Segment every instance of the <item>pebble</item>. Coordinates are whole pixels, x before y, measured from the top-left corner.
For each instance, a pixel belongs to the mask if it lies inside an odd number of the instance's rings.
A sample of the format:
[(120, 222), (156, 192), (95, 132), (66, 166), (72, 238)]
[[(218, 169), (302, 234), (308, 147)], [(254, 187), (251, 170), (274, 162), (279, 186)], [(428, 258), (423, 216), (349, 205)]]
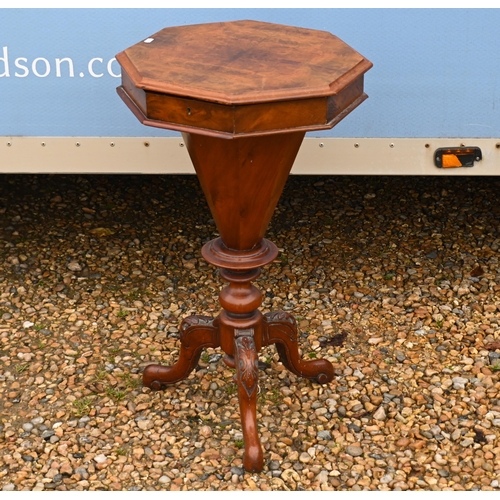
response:
[(0, 262), (0, 395), (3, 407), (0, 425), (0, 490), (105, 491), (245, 491), (369, 491), (498, 490), (500, 387), (497, 366), (500, 362), (500, 321), (497, 317), (500, 288), (500, 211), (496, 202), (500, 179), (445, 177), (420, 178), (366, 177), (289, 177), (266, 236), (280, 248), (280, 258), (265, 267), (256, 284), (263, 292), (262, 312), (284, 309), (294, 314), (300, 327), (299, 343), (304, 359), (327, 358), (334, 364), (334, 380), (322, 386), (285, 370), (273, 345), (259, 352), (258, 422), (265, 462), (263, 473), (248, 473), (243, 470), (244, 450), (234, 372), (223, 362), (221, 349), (204, 348), (197, 368), (185, 379), (158, 393), (142, 387), (141, 372), (148, 363), (174, 364), (178, 357), (181, 318), (194, 314), (216, 315), (220, 309), (216, 298), (223, 283), (216, 270), (201, 259), (200, 246), (218, 234), (195, 176), (55, 176), (7, 175), (0, 185), (0, 247), (4, 257)]
[(317, 436), (318, 440), (324, 440), (328, 441), (332, 440), (332, 436), (331, 431), (326, 430), (322, 430), (317, 433)]
[(471, 438), (467, 438), (460, 442), (460, 445), (465, 448), (466, 447), (468, 447), (474, 444), (474, 440)]
[(402, 363), (407, 359), (406, 356), (403, 351), (396, 350), (395, 352), (395, 356), (398, 362)]
[(211, 427), (206, 425), (205, 426), (201, 426), (199, 432), (200, 436), (204, 437), (205, 438), (212, 436), (213, 432)]
[(243, 468), (239, 467), (232, 467), (230, 471), (233, 475), (242, 476), (246, 473), (245, 472)]
[(469, 382), (469, 380), (465, 378), (461, 377), (454, 377), (452, 380), (454, 389), (465, 389), (466, 384), (470, 383)]
[(448, 461), (445, 459), (444, 459), (442, 455), (438, 453), (437, 452), (434, 456), (434, 459), (438, 465), (447, 465)]
[(345, 450), (347, 454), (353, 456), (353, 457), (357, 457), (363, 455), (363, 450), (361, 447), (352, 445), (348, 445)]
[(48, 441), (55, 435), (55, 431), (51, 430), (44, 430), (41, 435), (41, 436), (44, 440)]
[(380, 406), (375, 412), (373, 415), (374, 420), (382, 421), (386, 420), (387, 417), (386, 412), (383, 406)]
[(107, 459), (107, 457), (103, 454), (99, 454), (94, 457), (94, 461), (98, 464), (102, 464), (106, 463)]
[(80, 466), (81, 467), (77, 467), (74, 469), (74, 473), (79, 475), (85, 479), (89, 477), (89, 475), (86, 467)]
[(146, 420), (138, 420), (137, 425), (141, 430), (148, 430), (153, 428), (154, 427), (154, 423), (150, 420), (148, 419), (144, 419)]
[(328, 472), (327, 470), (323, 470), (319, 472), (319, 473), (316, 477), (316, 482), (317, 480), (320, 485), (322, 484), (324, 485), (328, 484), (328, 479), (329, 477)]
[(67, 264), (67, 268), (72, 271), (80, 271), (82, 270), (82, 266), (77, 262), (76, 261), (72, 261)]

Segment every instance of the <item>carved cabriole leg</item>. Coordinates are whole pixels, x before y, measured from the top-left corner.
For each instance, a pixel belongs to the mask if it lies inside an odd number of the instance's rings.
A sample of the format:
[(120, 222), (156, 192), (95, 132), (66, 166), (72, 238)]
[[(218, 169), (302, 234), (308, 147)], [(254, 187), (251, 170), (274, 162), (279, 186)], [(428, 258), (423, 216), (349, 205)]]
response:
[(245, 449), (244, 458), (244, 469), (251, 472), (260, 472), (263, 467), (263, 454), (257, 430), (256, 411), (258, 380), (258, 358), (257, 354), (262, 344), (262, 327), (263, 317), (258, 308), (262, 300), (262, 293), (250, 282), (260, 276), (260, 268), (240, 270), (220, 268), (221, 277), (230, 283), (221, 291), (219, 299), (224, 309), (219, 316), (220, 341), (221, 347), (226, 353), (224, 360), (227, 365), (236, 369), (236, 379)]
[(321, 384), (325, 384), (333, 380), (334, 373), (332, 364), (327, 360), (322, 359), (306, 361), (301, 359), (298, 348), (298, 337), (296, 321), (292, 315), (288, 313), (279, 311), (280, 312), (271, 312), (264, 315), (263, 336), (263, 345), (275, 344), (281, 361), (286, 368), (297, 375), (303, 377), (313, 380)]
[(184, 319), (180, 327), (180, 351), (178, 360), (173, 366), (150, 365), (146, 367), (143, 373), (143, 384), (148, 387), (154, 390), (158, 390), (162, 389), (167, 385), (177, 382), (187, 377), (192, 370), (196, 367), (201, 355), (203, 349), (209, 347), (214, 348), (220, 346), (219, 337), (219, 332), (217, 321), (210, 317), (206, 316), (191, 316)]
[(256, 412), (256, 408), (258, 388), (258, 358), (254, 338), (254, 333), (253, 329), (236, 329), (234, 338), (236, 375), (238, 388), (239, 403), (245, 447), (245, 451), (243, 463), (246, 471), (253, 472), (260, 472), (263, 467), (263, 454), (257, 429)]

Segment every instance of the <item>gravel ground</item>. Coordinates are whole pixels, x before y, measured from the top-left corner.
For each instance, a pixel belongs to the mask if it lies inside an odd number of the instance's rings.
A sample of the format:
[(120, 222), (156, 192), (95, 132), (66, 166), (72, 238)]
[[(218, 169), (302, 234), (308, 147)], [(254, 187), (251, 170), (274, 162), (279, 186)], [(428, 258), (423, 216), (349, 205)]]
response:
[(141, 370), (150, 362), (172, 363), (178, 358), (178, 321), (187, 314), (217, 314), (221, 284), (217, 271), (200, 259), (201, 244), (218, 235), (195, 176), (95, 176), (1, 175), (0, 180), (0, 490), (500, 490), (500, 203), (500, 178), (346, 177), (290, 177), (267, 235), (280, 247), (280, 257), (267, 267), (257, 283), (265, 294), (262, 310), (292, 310), (300, 325), (303, 357), (325, 357), (334, 364), (336, 377), (325, 387), (296, 377), (281, 366), (273, 346), (262, 350), (258, 420), (266, 461), (262, 474), (246, 474), (242, 468), (243, 445), (235, 385), (219, 351), (208, 349), (190, 377), (159, 394), (141, 386)]

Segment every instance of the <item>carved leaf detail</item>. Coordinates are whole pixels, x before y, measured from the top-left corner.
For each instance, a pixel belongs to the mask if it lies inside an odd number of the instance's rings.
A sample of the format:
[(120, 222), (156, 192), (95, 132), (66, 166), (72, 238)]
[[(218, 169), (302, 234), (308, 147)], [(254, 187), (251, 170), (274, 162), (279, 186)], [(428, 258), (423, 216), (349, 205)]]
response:
[(253, 338), (250, 336), (237, 337), (235, 341), (237, 350), (239, 379), (249, 398), (257, 388), (258, 382), (258, 359)]
[(181, 343), (184, 347), (189, 349), (193, 345), (198, 345), (200, 335), (206, 332), (210, 332), (210, 339), (208, 343), (210, 344), (218, 345), (217, 332), (217, 328), (214, 324), (214, 317), (193, 315), (191, 316), (185, 317), (180, 326), (180, 337)]
[(204, 316), (192, 315), (194, 316), (189, 316), (184, 319), (182, 323), (181, 328), (185, 329), (189, 327), (190, 326), (200, 325), (201, 326), (213, 326), (213, 318), (208, 316)]
[(267, 313), (266, 312), (265, 316), (268, 322), (285, 322), (289, 323), (293, 325), (295, 324), (295, 320), (293, 316), (293, 315), (283, 311), (275, 311)]

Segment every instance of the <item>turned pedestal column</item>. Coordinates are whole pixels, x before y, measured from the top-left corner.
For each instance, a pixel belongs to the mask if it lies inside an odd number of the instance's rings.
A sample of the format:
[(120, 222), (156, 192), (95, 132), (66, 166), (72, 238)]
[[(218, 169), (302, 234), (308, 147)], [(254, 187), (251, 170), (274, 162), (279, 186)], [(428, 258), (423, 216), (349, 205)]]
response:
[(281, 361), (293, 373), (324, 385), (333, 379), (333, 367), (327, 360), (304, 361), (299, 354), (297, 325), (292, 315), (279, 311), (263, 315), (259, 310), (262, 294), (252, 283), (261, 273), (261, 268), (275, 259), (278, 253), (276, 246), (264, 237), (267, 228), (306, 131), (331, 128), (366, 98), (363, 89), (363, 75), (372, 66), (369, 61), (330, 33), (254, 21), (238, 21), (166, 28), (118, 54), (117, 59), (122, 68), (122, 84), (118, 89), (119, 95), (143, 124), (181, 132), (221, 237), (204, 244), (202, 255), (207, 261), (220, 269), (220, 275), (228, 284), (220, 293), (221, 312), (217, 317), (193, 316), (183, 319), (180, 329), (180, 352), (178, 360), (173, 366), (150, 365), (144, 370), (143, 381), (146, 386), (158, 390), (183, 379), (196, 367), (203, 348), (222, 348), (225, 363), (235, 369), (245, 447), (244, 466), (247, 471), (260, 471), (263, 467), (263, 454), (259, 439), (256, 418), (256, 401), (258, 386), (258, 352), (264, 346), (275, 344)]

